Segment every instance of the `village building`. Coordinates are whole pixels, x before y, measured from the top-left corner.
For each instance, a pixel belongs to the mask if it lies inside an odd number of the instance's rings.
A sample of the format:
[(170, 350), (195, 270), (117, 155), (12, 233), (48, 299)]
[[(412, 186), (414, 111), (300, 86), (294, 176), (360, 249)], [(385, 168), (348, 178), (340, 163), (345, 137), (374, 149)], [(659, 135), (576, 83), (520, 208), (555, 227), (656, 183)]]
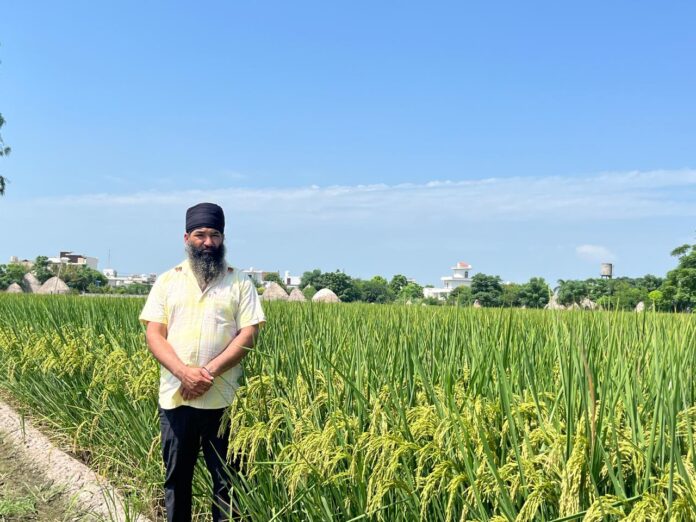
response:
[(250, 269), (243, 269), (242, 272), (248, 275), (254, 282), (256, 286), (263, 286), (268, 287), (269, 282), (265, 281), (265, 276), (272, 273), (278, 275), (285, 285), (286, 287), (290, 289), (299, 287), (301, 280), (301, 276), (291, 275), (289, 271), (284, 271), (284, 276), (280, 276), (280, 272), (273, 272), (260, 270), (253, 267), (248, 268)]
[(16, 256), (10, 256), (9, 261), (10, 264), (19, 264), (23, 266), (27, 269), (29, 269), (33, 268), (34, 263), (30, 260), (26, 259), (20, 259)]
[(48, 260), (49, 264), (62, 265), (85, 266), (95, 270), (97, 270), (98, 264), (98, 259), (93, 257), (88, 257), (81, 254), (76, 254), (70, 251), (61, 251), (58, 257), (49, 257)]
[(301, 276), (291, 275), (289, 271), (285, 271), (284, 276), (284, 280), (286, 287), (291, 288), (299, 288), (301, 281)]
[(461, 261), (451, 268), (453, 275), (441, 277), (442, 287), (438, 288), (423, 288), (424, 298), (433, 297), (439, 299), (446, 299), (449, 293), (456, 288), (462, 286), (471, 286), (470, 272), (472, 271), (472, 265)]
[(254, 281), (256, 286), (262, 285), (264, 281), (263, 279), (266, 272), (262, 271), (253, 267), (248, 268), (241, 271), (246, 274)]
[(153, 273), (147, 274), (141, 274), (123, 275), (119, 276), (117, 271), (112, 268), (105, 268), (102, 272), (107, 279), (109, 286), (114, 287), (126, 286), (127, 285), (136, 284), (153, 285), (158, 275)]

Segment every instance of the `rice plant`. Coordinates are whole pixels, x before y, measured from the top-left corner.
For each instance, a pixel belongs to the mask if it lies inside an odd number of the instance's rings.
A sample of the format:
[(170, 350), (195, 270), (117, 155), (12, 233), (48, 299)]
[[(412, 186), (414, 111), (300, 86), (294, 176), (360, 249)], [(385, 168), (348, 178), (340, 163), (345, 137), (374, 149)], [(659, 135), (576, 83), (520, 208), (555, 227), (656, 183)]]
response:
[[(270, 303), (266, 305), (268, 321), (253, 352), (245, 359), (245, 380), (229, 413), (232, 430), (230, 452), (242, 465), (242, 473), (234, 478), (236, 501), (248, 520), (371, 520), (380, 521), (443, 520), (696, 520), (694, 429), (696, 416), (695, 329), (692, 315), (470, 309), (431, 307)], [(27, 411), (38, 416), (79, 455), (129, 493), (137, 507), (155, 517), (160, 512), (162, 475), (156, 411), (157, 365), (148, 352), (137, 317), (143, 300), (0, 295), (0, 387)], [(205, 516), (208, 484), (200, 469), (196, 478), (197, 515)]]

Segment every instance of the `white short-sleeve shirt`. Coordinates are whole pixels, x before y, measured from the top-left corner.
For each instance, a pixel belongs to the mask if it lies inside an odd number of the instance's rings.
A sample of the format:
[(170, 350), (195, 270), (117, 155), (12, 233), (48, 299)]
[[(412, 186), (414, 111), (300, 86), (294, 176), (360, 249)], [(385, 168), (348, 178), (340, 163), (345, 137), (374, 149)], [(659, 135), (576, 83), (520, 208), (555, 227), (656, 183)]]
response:
[[(265, 323), (265, 318), (255, 286), (247, 275), (232, 267), (227, 267), (226, 272), (202, 292), (192, 271), (188, 259), (160, 276), (153, 286), (140, 316), (141, 323), (155, 322), (167, 325), (167, 339), (180, 359), (188, 366), (204, 366), (223, 351), (242, 328)], [(179, 390), (181, 382), (162, 365), (160, 371), (159, 405), (164, 409), (171, 409), (183, 405), (204, 409), (224, 408), (231, 404), (243, 372), (240, 364), (216, 377), (210, 390), (196, 399), (184, 400)]]

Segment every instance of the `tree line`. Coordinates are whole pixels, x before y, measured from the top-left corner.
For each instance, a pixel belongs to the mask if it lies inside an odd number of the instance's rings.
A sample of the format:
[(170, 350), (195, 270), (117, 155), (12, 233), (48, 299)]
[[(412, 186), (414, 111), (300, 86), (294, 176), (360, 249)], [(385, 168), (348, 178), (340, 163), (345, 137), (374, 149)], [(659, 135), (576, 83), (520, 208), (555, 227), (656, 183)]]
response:
[(116, 294), (141, 295), (148, 295), (151, 285), (136, 283), (114, 287), (108, 286), (108, 278), (98, 271), (86, 266), (66, 265), (58, 265), (48, 262), (47, 256), (38, 256), (34, 261), (31, 269), (20, 263), (0, 264), (0, 290), (5, 291), (11, 284), (16, 283), (22, 286), (25, 274), (32, 273), (38, 280), (42, 284), (52, 277), (57, 276), (75, 293)]
[[(555, 292), (559, 303), (568, 306), (588, 299), (605, 309), (634, 309), (640, 301), (658, 311), (693, 311), (696, 307), (696, 245), (687, 244), (674, 249), (671, 254), (677, 258), (677, 266), (663, 277), (648, 275), (637, 278), (620, 277), (613, 279), (592, 278), (583, 280), (559, 280), (557, 288), (551, 288), (542, 277), (532, 277), (526, 284), (504, 283), (499, 276), (480, 273), (474, 275), (470, 286), (460, 286), (451, 291), (445, 300), (424, 296), (424, 287), (398, 273), (389, 280), (379, 275), (367, 280), (352, 277), (342, 271), (324, 272), (318, 269), (304, 272), (299, 286), (306, 298), (310, 299), (319, 289), (330, 288), (343, 302), (392, 303), (405, 303), (437, 305), (471, 306), (477, 301), (482, 307), (510, 307), (543, 308)], [(41, 284), (57, 274), (75, 293), (103, 293), (147, 295), (151, 285), (136, 283), (115, 287), (109, 286), (107, 278), (99, 272), (85, 266), (50, 264), (46, 256), (38, 256), (30, 269), (19, 263), (0, 264), (0, 290), (5, 290), (13, 283), (21, 284), (25, 274), (31, 271)], [(265, 275), (265, 281), (275, 281), (287, 290), (286, 286), (278, 274), (270, 273)]]
[[(330, 288), (343, 302), (393, 303), (422, 303), (432, 305), (472, 306), (477, 301), (482, 307), (511, 307), (544, 308), (555, 293), (558, 303), (568, 306), (579, 304), (586, 299), (605, 309), (633, 310), (640, 301), (658, 311), (690, 311), (696, 308), (696, 245), (685, 244), (675, 249), (670, 254), (677, 258), (677, 267), (667, 273), (664, 278), (648, 274), (638, 278), (621, 277), (612, 279), (592, 278), (581, 280), (559, 280), (557, 287), (551, 288), (542, 277), (532, 277), (526, 284), (504, 283), (500, 276), (481, 273), (473, 275), (470, 286), (460, 286), (452, 290), (444, 301), (434, 298), (424, 298), (422, 286), (408, 280), (404, 275), (397, 274), (389, 281), (380, 275), (367, 280), (352, 277), (342, 271), (324, 272), (318, 269), (303, 273), (299, 287), (309, 300), (321, 288)], [(265, 276), (265, 281), (274, 281), (287, 289), (278, 274), (272, 273)]]

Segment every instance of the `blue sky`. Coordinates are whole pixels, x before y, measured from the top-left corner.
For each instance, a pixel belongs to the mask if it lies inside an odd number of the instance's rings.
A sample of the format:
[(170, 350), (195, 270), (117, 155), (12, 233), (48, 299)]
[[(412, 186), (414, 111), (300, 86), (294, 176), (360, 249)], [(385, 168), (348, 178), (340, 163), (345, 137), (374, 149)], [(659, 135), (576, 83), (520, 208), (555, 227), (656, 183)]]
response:
[(229, 259), (234, 265), (297, 273), (317, 267), (363, 277), (401, 273), (435, 285), (456, 261), (468, 261), (477, 270), (520, 282), (538, 274), (550, 280), (597, 276), (600, 261), (614, 261), (617, 275), (663, 274), (676, 264), (668, 254), (676, 245), (694, 241), (696, 206), (696, 66), (695, 4), (688, 2), (623, 2), (476, 2), (234, 2), (4, 3), (0, 22), (0, 110), (7, 121), (2, 133), (13, 154), (0, 161), (0, 172), (11, 180), (0, 206), (0, 222), (6, 238), (0, 244), (0, 263), (15, 255), (26, 259), (67, 249), (94, 256), (123, 272), (162, 272), (181, 258), (185, 207), (205, 200), (218, 202), (227, 210)]

